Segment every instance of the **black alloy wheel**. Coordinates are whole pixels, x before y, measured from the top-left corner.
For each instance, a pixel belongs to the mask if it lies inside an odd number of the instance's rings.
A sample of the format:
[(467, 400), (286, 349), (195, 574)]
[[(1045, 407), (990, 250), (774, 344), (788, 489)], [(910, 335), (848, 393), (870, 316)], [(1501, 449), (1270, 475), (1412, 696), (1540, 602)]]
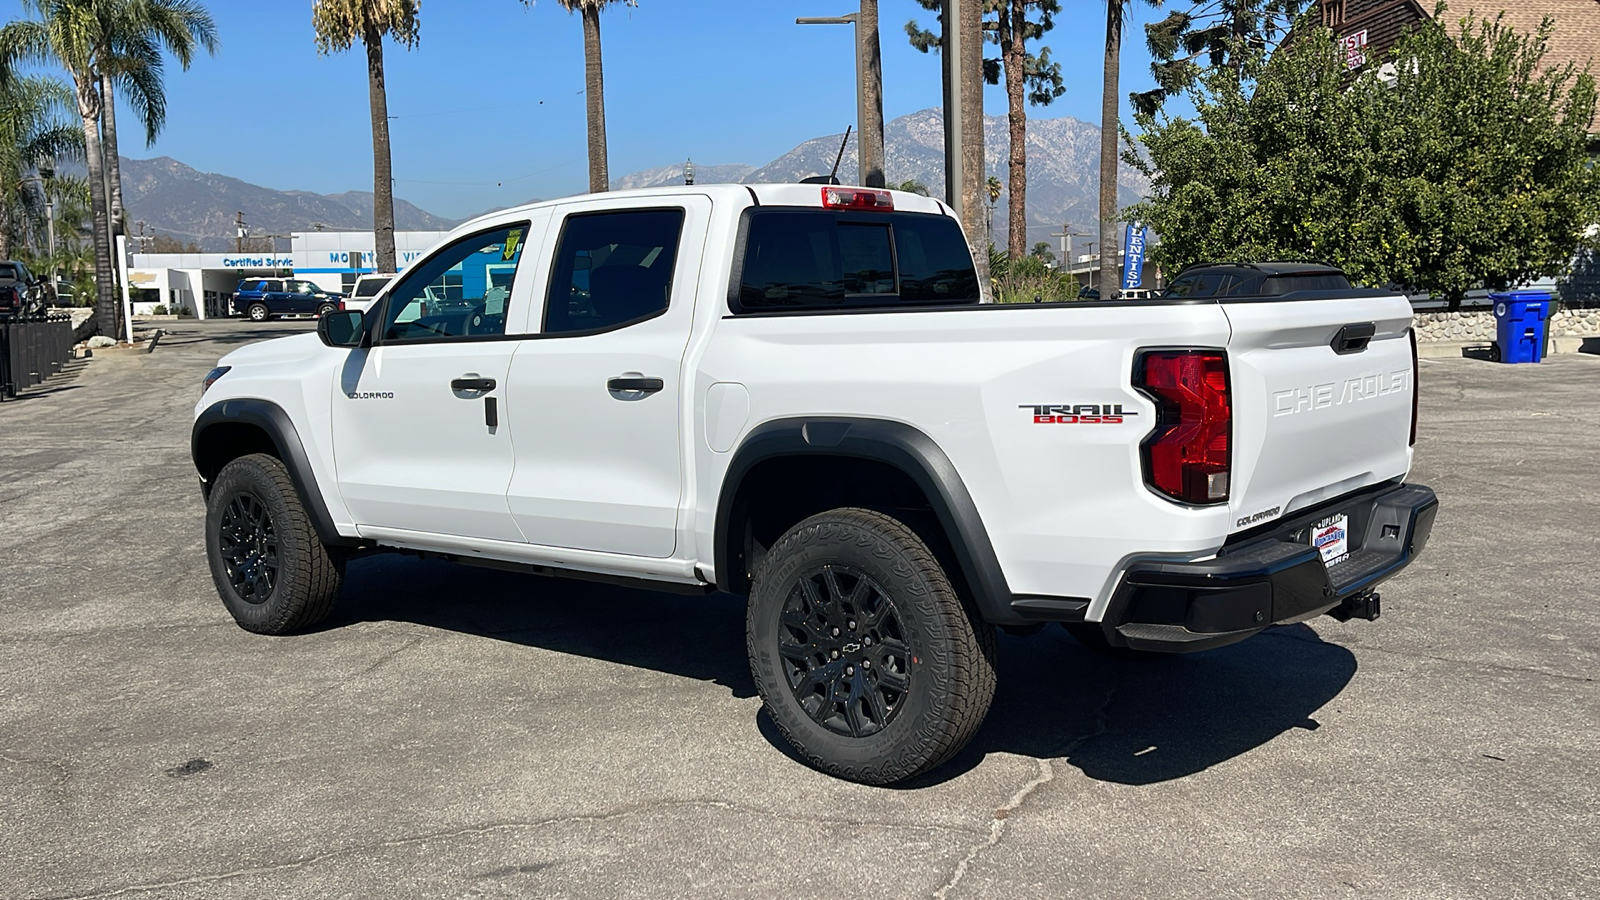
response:
[(863, 572), (848, 566), (823, 564), (803, 574), (793, 584), (782, 612), (779, 648), (788, 684), (798, 703), (814, 721), (833, 732), (850, 737), (865, 737), (884, 729), (900, 712), (912, 681), (912, 650), (890, 594)]
[(790, 528), (772, 544), (755, 568), (746, 619), (747, 643), (753, 677), (772, 722), (802, 758), (825, 773), (868, 784), (887, 784), (909, 778), (940, 764), (962, 748), (978, 729), (994, 694), (994, 630), (966, 603), (923, 538), (902, 521), (876, 510), (842, 507), (813, 515)]
[(229, 584), (242, 601), (255, 605), (268, 602), (278, 581), (278, 539), (270, 512), (259, 498), (250, 493), (242, 492), (233, 496), (223, 510), (219, 525), (219, 550)]
[(257, 453), (233, 459), (217, 473), (208, 495), (205, 538), (209, 567), (221, 601), (240, 626), (251, 632), (278, 635), (304, 630), (325, 619), (333, 610), (342, 581), (344, 553), (322, 543), (283, 462), (273, 456)]

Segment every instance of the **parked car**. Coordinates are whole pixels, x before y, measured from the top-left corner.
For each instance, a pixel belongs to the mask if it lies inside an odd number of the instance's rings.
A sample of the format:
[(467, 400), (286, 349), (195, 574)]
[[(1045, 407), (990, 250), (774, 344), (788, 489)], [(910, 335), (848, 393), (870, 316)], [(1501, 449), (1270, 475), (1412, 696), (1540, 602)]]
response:
[[(1377, 619), (1377, 588), (1424, 549), (1438, 505), (1432, 490), (1408, 481), (1416, 432), (1416, 354), (1407, 299), (1376, 290), (1181, 303), (983, 304), (968, 242), (947, 206), (914, 193), (816, 185), (691, 185), (582, 196), (503, 210), (460, 226), (391, 285), (377, 311), (325, 315), (317, 332), (243, 346), (218, 361), (194, 410), (191, 449), (205, 499), (205, 553), (222, 604), (244, 629), (276, 635), (307, 629), (331, 614), (351, 557), (393, 550), (488, 566), (747, 598), (745, 650), (766, 711), (801, 759), (839, 777), (875, 784), (904, 780), (950, 759), (977, 732), (995, 693), (996, 628), (1025, 635), (1056, 622), (1089, 646), (1118, 653), (1202, 651), (1317, 616)], [(672, 600), (677, 616), (694, 617), (692, 600)]]
[(241, 280), (232, 298), (233, 315), (241, 315), (253, 321), (262, 322), (284, 315), (314, 315), (318, 317), (343, 308), (344, 294), (327, 291), (310, 281), (291, 278), (268, 277)]
[(0, 315), (40, 314), (45, 311), (45, 299), (41, 280), (34, 277), (23, 262), (15, 260), (0, 261)]
[(384, 287), (396, 277), (395, 273), (360, 274), (344, 304), (344, 309), (365, 311), (371, 308)]
[(1352, 286), (1345, 274), (1338, 268), (1319, 264), (1291, 262), (1269, 262), (1265, 263), (1213, 263), (1192, 265), (1186, 268), (1173, 279), (1163, 295), (1167, 298), (1180, 298), (1278, 296), (1301, 291), (1349, 291)]

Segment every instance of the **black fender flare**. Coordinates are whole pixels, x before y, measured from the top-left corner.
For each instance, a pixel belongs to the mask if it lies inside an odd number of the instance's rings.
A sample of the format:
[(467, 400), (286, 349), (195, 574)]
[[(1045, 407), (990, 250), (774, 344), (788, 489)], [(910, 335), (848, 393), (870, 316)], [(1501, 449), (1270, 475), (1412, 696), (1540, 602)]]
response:
[(270, 401), (252, 398), (239, 398), (219, 401), (206, 409), (197, 417), (191, 432), (191, 457), (202, 481), (202, 493), (209, 497), (210, 480), (222, 466), (211, 466), (206, 454), (204, 435), (208, 428), (223, 424), (237, 424), (254, 426), (266, 434), (275, 447), (277, 456), (286, 467), (302, 504), (309, 514), (320, 539), (328, 545), (354, 545), (357, 540), (339, 534), (318, 487), (313, 469), (291, 417), (278, 405)]
[(751, 430), (735, 452), (721, 483), (715, 524), (714, 561), (718, 588), (727, 592), (735, 587), (732, 568), (735, 501), (746, 475), (759, 463), (778, 457), (822, 455), (863, 459), (884, 463), (904, 473), (920, 488), (949, 539), (955, 561), (984, 620), (994, 624), (1012, 624), (1023, 620), (1011, 607), (1012, 594), (980, 516), (953, 463), (933, 439), (911, 425), (887, 420), (841, 417), (802, 417), (773, 420)]

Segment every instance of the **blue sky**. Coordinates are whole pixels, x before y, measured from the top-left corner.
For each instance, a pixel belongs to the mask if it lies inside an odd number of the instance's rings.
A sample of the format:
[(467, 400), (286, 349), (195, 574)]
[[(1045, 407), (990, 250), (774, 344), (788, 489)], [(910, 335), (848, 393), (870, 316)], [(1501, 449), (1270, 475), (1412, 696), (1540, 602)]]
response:
[[(675, 162), (764, 164), (808, 138), (841, 131), (855, 120), (853, 29), (849, 26), (798, 26), (795, 16), (841, 15), (854, 9), (851, 0), (641, 0), (638, 8), (615, 6), (601, 14), (611, 177)], [(580, 192), (587, 187), (581, 22), (549, 0), (525, 9), (520, 0), (423, 0), (421, 44), (412, 52), (385, 44), (396, 195), (442, 216), (461, 217), (496, 206)], [(372, 187), (371, 143), (364, 56), (358, 49), (327, 58), (313, 47), (309, 0), (214, 0), (207, 5), (218, 24), (222, 46), (216, 56), (199, 58), (187, 73), (172, 67), (167, 77), (169, 122), (154, 147), (145, 148), (131, 127), (122, 128), (124, 156), (169, 156), (195, 167), (271, 187), (331, 193)], [(1048, 108), (1030, 108), (1030, 116), (1071, 116), (1095, 123), (1099, 115), (1105, 0), (1063, 0), (1064, 13), (1044, 42), (1061, 64), (1068, 92)], [(886, 120), (940, 104), (939, 57), (912, 50), (902, 32), (906, 20), (933, 21), (914, 0), (880, 0)], [(1160, 13), (1135, 4), (1123, 52), (1124, 117), (1127, 92), (1152, 86), (1141, 26)], [(990, 87), (984, 101), (988, 115), (1005, 114), (1003, 90)], [(0, 14), (7, 20), (23, 16), (17, 0), (0, 0)]]

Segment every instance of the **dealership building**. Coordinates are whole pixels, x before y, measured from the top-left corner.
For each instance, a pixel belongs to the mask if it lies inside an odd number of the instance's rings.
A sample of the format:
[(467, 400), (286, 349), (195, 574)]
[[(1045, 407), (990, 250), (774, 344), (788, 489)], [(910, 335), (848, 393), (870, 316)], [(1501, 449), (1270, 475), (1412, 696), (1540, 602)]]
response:
[[(150, 314), (158, 304), (174, 311), (189, 308), (198, 319), (229, 316), (229, 301), (240, 280), (251, 277), (293, 277), (313, 282), (326, 290), (348, 293), (359, 275), (375, 272), (375, 242), (372, 232), (314, 232), (292, 233), (289, 252), (177, 253), (132, 253), (123, 276), (136, 314)], [(445, 236), (446, 232), (395, 232), (397, 266), (400, 272)]]

